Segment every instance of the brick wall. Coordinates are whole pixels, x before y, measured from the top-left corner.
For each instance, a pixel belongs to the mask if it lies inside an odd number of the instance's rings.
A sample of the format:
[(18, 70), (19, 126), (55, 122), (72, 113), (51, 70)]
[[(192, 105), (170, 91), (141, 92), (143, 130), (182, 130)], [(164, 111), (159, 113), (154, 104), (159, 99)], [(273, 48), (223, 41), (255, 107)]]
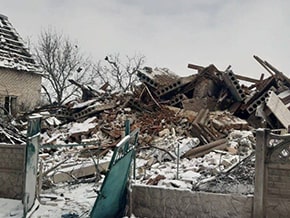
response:
[(178, 217), (187, 218), (185, 217), (194, 218), (210, 218), (231, 217), (248, 218), (252, 217), (253, 196), (249, 196), (222, 194), (199, 192), (194, 192), (187, 190), (162, 188), (162, 187), (138, 185), (133, 185), (132, 190), (132, 199), (131, 203), (133, 210), (133, 214), (138, 217), (145, 217), (149, 218), (153, 217), (160, 218), (174, 218)]
[(12, 96), (17, 96), (17, 102), (18, 108), (23, 104), (27, 108), (31, 109), (40, 101), (41, 81), (41, 75), (36, 74), (23, 71), (18, 71), (4, 68), (0, 68), (0, 104), (3, 105), (5, 96), (11, 95)]
[(0, 198), (22, 199), (23, 195), (24, 184), (25, 172), (25, 145), (14, 145), (0, 144)]

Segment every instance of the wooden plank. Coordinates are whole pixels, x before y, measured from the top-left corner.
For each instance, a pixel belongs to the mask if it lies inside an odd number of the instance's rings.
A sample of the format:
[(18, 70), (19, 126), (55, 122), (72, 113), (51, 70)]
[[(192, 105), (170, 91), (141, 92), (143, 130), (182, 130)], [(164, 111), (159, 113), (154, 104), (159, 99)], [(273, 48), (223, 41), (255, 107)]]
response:
[(204, 68), (205, 67), (193, 64), (188, 64), (188, 68), (193, 69), (200, 71), (202, 71)]
[(259, 83), (260, 81), (261, 80), (251, 78), (249, 77), (244, 76), (235, 74), (235, 75), (237, 79), (249, 82), (254, 83)]
[(223, 149), (225, 148), (227, 143), (227, 139), (220, 139), (213, 142), (209, 143), (205, 145), (200, 145), (202, 146), (195, 147), (186, 152), (182, 157), (186, 157), (188, 158), (192, 157), (201, 156), (198, 154), (204, 154), (208, 153), (213, 150), (217, 149), (218, 146), (218, 149)]

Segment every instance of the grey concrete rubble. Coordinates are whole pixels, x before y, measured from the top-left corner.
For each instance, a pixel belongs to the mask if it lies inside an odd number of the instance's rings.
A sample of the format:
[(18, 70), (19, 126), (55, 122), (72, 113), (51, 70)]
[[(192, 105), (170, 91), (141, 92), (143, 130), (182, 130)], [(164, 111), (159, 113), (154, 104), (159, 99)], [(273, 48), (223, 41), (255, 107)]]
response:
[[(197, 74), (186, 77), (179, 77), (167, 69), (147, 67), (138, 71), (137, 75), (141, 83), (130, 93), (113, 93), (104, 87), (100, 90), (88, 90), (85, 86), (72, 82), (83, 91), (82, 99), (77, 99), (58, 107), (48, 107), (36, 108), (31, 114), (38, 112), (43, 118), (41, 136), (41, 144), (39, 158), (39, 185), (41, 190), (49, 190), (62, 184), (94, 183), (96, 190), (102, 182), (114, 149), (124, 135), (125, 121), (130, 120), (130, 130), (140, 129), (136, 148), (136, 159), (134, 167), (136, 178), (131, 178), (135, 185), (151, 185), (161, 188), (169, 189), (173, 188), (184, 189), (188, 191), (199, 191), (229, 194), (250, 195), (254, 193), (256, 128), (265, 127), (275, 130), (279, 129), (279, 133), (288, 132), (289, 120), (289, 103), (290, 83), (284, 74), (270, 67), (273, 72), (269, 78), (257, 80), (238, 75), (228, 68), (224, 71), (218, 70), (213, 64), (206, 67), (190, 64), (189, 68), (197, 70)], [(8, 123), (0, 134), (6, 137), (5, 141), (13, 144), (15, 138), (24, 141), (19, 135), (10, 132)], [(26, 126), (25, 117), (19, 117), (12, 122)], [(253, 83), (248, 86), (244, 85), (243, 81)]]
[[(200, 182), (221, 174), (234, 166), (238, 166), (240, 162), (254, 152), (255, 144), (253, 133), (254, 128), (267, 125), (272, 128), (286, 127), (287, 123), (282, 120), (280, 110), (274, 110), (272, 101), (281, 98), (279, 102), (284, 111), (286, 107), (288, 81), (282, 73), (276, 71), (268, 78), (261, 80), (257, 80), (237, 75), (229, 68), (224, 71), (219, 70), (213, 65), (205, 67), (189, 64), (190, 69), (196, 69), (198, 73), (187, 77), (180, 77), (165, 68), (154, 68), (146, 67), (137, 74), (140, 80), (141, 84), (136, 87), (134, 93), (113, 93), (105, 86), (100, 90), (93, 90), (75, 82), (70, 81), (79, 87), (83, 93), (82, 99), (77, 99), (57, 108), (39, 108), (34, 110), (43, 116), (43, 130), (41, 135), (42, 145), (40, 159), (43, 163), (44, 174), (44, 184), (52, 184), (57, 181), (63, 181), (64, 177), (57, 180), (58, 171), (63, 171), (67, 174), (70, 174), (66, 167), (75, 167), (93, 165), (92, 159), (96, 158), (101, 161), (107, 162), (116, 143), (123, 136), (125, 119), (130, 119), (131, 129), (140, 128), (139, 140), (137, 150), (137, 174), (138, 182), (146, 183), (160, 174), (162, 178), (154, 183), (177, 186), (182, 185), (196, 189)], [(85, 177), (95, 176), (105, 169), (98, 171), (86, 170)], [(65, 181), (78, 180), (74, 173)], [(250, 86), (241, 85), (243, 81), (252, 82)], [(254, 117), (256, 109), (265, 119), (260, 116)]]

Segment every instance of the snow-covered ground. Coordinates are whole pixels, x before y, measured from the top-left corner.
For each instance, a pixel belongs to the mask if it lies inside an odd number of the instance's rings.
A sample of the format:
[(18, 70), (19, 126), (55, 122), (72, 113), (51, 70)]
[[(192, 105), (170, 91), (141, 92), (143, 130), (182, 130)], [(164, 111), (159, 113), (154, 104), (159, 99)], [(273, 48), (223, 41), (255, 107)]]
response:
[(2, 198), (0, 198), (0, 217), (3, 218), (12, 217), (17, 218), (21, 218), (23, 214), (23, 205), (21, 201), (22, 200), (17, 200)]
[[(239, 151), (239, 154), (232, 154), (226, 151), (214, 150), (203, 156), (195, 158), (178, 158), (177, 145), (179, 145), (179, 157), (189, 149), (198, 145), (199, 141), (195, 138), (180, 138), (171, 136), (159, 139), (155, 141), (154, 147), (138, 151), (136, 162), (136, 184), (148, 184), (172, 188), (179, 188), (193, 190), (198, 190), (198, 186), (207, 182), (207, 181), (215, 183), (214, 179), (221, 175), (225, 177), (219, 180), (234, 187), (230, 180), (225, 178), (232, 178), (235, 180), (244, 179), (243, 184), (243, 190), (233, 190), (247, 195), (251, 190), (253, 175), (250, 171), (240, 171), (244, 168), (250, 170), (252, 166), (243, 166), (239, 170), (238, 175), (226, 175), (220, 173), (228, 171), (237, 166), (243, 160), (253, 154), (254, 140), (252, 132), (248, 131), (235, 131), (228, 135), (228, 145)], [(30, 218), (51, 218), (62, 217), (66, 218), (81, 217), (88, 217), (92, 209), (97, 196), (97, 190), (99, 190), (104, 177), (102, 175), (102, 179), (97, 182), (92, 182), (80, 183), (80, 180), (75, 180), (63, 183), (49, 183), (42, 192), (39, 199), (36, 203), (37, 209), (31, 214)], [(72, 171), (71, 167), (85, 166), (84, 163), (93, 162), (92, 157), (87, 158), (79, 156), (79, 148), (63, 148), (49, 155), (41, 154), (40, 158), (43, 163), (43, 171), (47, 170), (63, 160), (68, 159), (64, 165), (70, 166), (68, 173)], [(1, 199), (0, 203), (1, 209), (0, 214), (0, 218), (11, 217), (22, 217), (23, 207), (20, 201), (5, 199)], [(112, 156), (112, 150), (96, 162), (109, 161)], [(60, 166), (60, 169), (56, 168), (52, 174), (63, 171), (65, 166)], [(203, 189), (213, 189), (209, 186), (203, 186)], [(215, 193), (223, 189), (214, 189)], [(253, 160), (251, 159), (250, 165), (253, 165)], [(222, 188), (226, 184), (220, 184)]]
[(78, 215), (78, 217), (89, 217), (89, 214), (93, 206), (97, 196), (96, 192), (94, 191), (96, 187), (94, 183), (82, 183), (84, 184), (66, 185), (64, 184), (45, 191), (41, 195), (40, 199), (41, 203), (38, 209), (32, 214), (31, 218), (53, 218), (59, 217), (70, 214), (71, 214), (73, 218), (73, 214)]
[[(28, 214), (32, 218), (56, 218), (68, 215), (72, 216), (66, 216), (72, 218), (74, 214), (76, 218), (77, 217), (88, 217), (96, 199), (97, 195), (95, 191), (96, 187), (95, 183), (84, 183), (82, 184), (77, 184), (73, 185), (63, 184), (59, 185), (48, 190), (43, 191), (41, 195), (40, 194), (40, 199), (35, 202), (35, 207)], [(0, 201), (0, 218), (23, 218), (23, 206), (21, 200), (16, 200), (1, 198)]]

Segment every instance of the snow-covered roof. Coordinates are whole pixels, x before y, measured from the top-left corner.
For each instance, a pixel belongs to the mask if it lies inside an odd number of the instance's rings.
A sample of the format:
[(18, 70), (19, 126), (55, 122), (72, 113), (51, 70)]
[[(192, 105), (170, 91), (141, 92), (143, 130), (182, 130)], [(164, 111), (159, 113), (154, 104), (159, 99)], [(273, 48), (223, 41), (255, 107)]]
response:
[(29, 52), (27, 46), (25, 46), (24, 42), (16, 30), (9, 21), (6, 16), (0, 14), (0, 67), (19, 70), (23, 70), (31, 72), (39, 73), (39, 68), (31, 54)]

